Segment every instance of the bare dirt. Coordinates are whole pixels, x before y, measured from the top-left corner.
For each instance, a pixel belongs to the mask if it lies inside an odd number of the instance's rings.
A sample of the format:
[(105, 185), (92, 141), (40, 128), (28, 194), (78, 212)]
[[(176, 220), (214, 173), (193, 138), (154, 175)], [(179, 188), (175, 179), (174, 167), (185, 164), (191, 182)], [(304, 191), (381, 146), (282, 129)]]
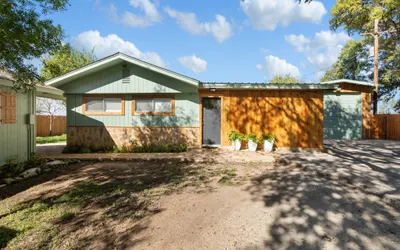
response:
[(63, 220), (54, 220), (49, 222), (57, 231), (38, 245), (30, 236), (17, 236), (9, 241), (7, 247), (31, 249), (35, 246), (58, 249), (262, 249), (393, 249), (400, 249), (400, 211), (384, 200), (386, 192), (392, 194), (399, 189), (399, 148), (396, 144), (385, 147), (381, 154), (365, 163), (364, 154), (367, 150), (376, 150), (365, 146), (360, 152), (356, 151), (341, 156), (339, 150), (331, 154), (289, 153), (277, 155), (277, 162), (273, 164), (259, 163), (226, 163), (204, 164), (192, 162), (116, 162), (82, 163), (33, 179), (25, 189), (16, 185), (7, 191), (7, 199), (0, 201), (0, 209), (9, 213), (0, 212), (0, 221), (16, 212), (24, 204), (40, 201), (54, 207), (62, 201), (71, 206), (72, 215)]

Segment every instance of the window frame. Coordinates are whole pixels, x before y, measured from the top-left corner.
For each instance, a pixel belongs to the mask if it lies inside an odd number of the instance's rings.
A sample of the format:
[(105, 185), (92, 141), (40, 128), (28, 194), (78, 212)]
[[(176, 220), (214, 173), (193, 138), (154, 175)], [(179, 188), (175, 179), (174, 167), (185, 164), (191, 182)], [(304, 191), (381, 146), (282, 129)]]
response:
[[(89, 116), (125, 116), (125, 96), (123, 95), (83, 95), (82, 98), (82, 114)], [(101, 99), (102, 97), (103, 101), (106, 99), (111, 98), (109, 99), (120, 98), (121, 100), (121, 112), (105, 112), (107, 111), (99, 112), (90, 112), (86, 111), (86, 98), (97, 98)]]
[[(135, 116), (174, 116), (175, 114), (175, 96), (171, 95), (141, 95), (139, 96), (132, 96), (132, 101), (131, 99), (132, 107), (132, 115)], [(167, 98), (171, 99), (171, 112), (136, 112), (135, 109), (135, 104), (136, 100), (145, 99), (165, 99)]]

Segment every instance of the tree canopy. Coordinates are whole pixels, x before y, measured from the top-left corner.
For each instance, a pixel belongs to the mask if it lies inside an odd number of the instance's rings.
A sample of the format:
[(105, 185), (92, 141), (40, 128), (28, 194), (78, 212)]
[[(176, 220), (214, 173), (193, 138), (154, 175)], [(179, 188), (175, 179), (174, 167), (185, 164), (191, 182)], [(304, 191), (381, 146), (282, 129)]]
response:
[(327, 81), (339, 79), (364, 80), (368, 80), (371, 76), (371, 72), (373, 65), (372, 58), (368, 58), (369, 49), (368, 45), (365, 40), (349, 40), (343, 48), (337, 60), (333, 65), (331, 69), (327, 71), (320, 81)]
[(270, 81), (271, 84), (295, 84), (299, 82), (295, 77), (292, 77), (289, 73), (288, 75), (278, 76), (273, 77)]
[(58, 50), (47, 56), (43, 60), (43, 66), (41, 69), (41, 76), (44, 80), (48, 80), (59, 76), (86, 65), (95, 61), (96, 59), (93, 49), (91, 52), (79, 51), (74, 48), (69, 44), (65, 44)]
[(16, 90), (29, 87), (32, 82), (37, 82), (42, 80), (36, 68), (28, 61), (37, 58), (38, 58), (59, 48), (63, 35), (63, 31), (60, 25), (55, 25), (52, 20), (41, 18), (53, 12), (66, 10), (69, 0), (0, 0), (0, 6), (0, 69), (11, 71), (14, 75), (16, 79), (14, 86)]

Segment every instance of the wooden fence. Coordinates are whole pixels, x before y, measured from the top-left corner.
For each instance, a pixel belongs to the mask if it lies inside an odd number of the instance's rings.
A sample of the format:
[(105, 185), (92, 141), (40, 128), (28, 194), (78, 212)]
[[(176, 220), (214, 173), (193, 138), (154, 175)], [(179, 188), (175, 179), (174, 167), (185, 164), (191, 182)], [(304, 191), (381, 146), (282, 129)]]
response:
[(400, 140), (400, 114), (380, 114), (376, 115), (371, 115), (371, 138), (374, 139)]
[[(50, 136), (50, 118), (49, 116), (41, 115), (37, 115), (36, 118), (37, 127), (37, 131), (36, 135), (39, 136)], [(65, 134), (66, 132), (66, 117), (64, 116), (56, 116), (53, 122), (52, 131), (52, 135), (58, 135)]]

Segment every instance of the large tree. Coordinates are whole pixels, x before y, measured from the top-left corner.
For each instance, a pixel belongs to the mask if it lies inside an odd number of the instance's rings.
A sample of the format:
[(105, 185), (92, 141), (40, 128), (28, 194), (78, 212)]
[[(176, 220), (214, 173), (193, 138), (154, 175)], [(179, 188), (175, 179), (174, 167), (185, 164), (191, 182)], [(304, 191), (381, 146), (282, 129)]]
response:
[(295, 84), (299, 82), (299, 80), (294, 77), (293, 77), (289, 74), (285, 75), (280, 75), (273, 77), (270, 81), (271, 84)]
[[(385, 85), (380, 90), (379, 96), (387, 101), (396, 96), (400, 89), (400, 61), (399, 57), (400, 53), (400, 0), (337, 0), (331, 11), (332, 17), (330, 21), (331, 29), (335, 30), (342, 28), (350, 34), (366, 35), (365, 42), (373, 47), (373, 39), (369, 34), (374, 31), (374, 23), (377, 18), (379, 21), (379, 30), (381, 33), (379, 40), (379, 83)], [(400, 112), (400, 101), (397, 101), (396, 108)], [(366, 72), (374, 71), (372, 65)]]
[(369, 51), (368, 43), (364, 40), (349, 40), (343, 48), (337, 60), (333, 65), (331, 69), (326, 72), (324, 76), (320, 79), (322, 82), (327, 81), (339, 79), (364, 80), (368, 80), (371, 76), (371, 71), (373, 66), (372, 62), (372, 58), (368, 56)]
[(41, 69), (41, 75), (44, 80), (48, 80), (52, 78), (57, 77), (64, 74), (93, 62), (96, 60), (93, 49), (91, 52), (79, 51), (74, 48), (69, 44), (65, 44), (58, 50), (43, 58), (43, 66)]
[(29, 61), (35, 58), (38, 58), (59, 48), (63, 36), (63, 32), (60, 25), (55, 25), (52, 20), (44, 18), (49, 14), (53, 12), (65, 10), (69, 0), (0, 0), (0, 69), (13, 72), (16, 79), (14, 86), (16, 90), (29, 87), (31, 83), (38, 82), (42, 80), (36, 68)]

